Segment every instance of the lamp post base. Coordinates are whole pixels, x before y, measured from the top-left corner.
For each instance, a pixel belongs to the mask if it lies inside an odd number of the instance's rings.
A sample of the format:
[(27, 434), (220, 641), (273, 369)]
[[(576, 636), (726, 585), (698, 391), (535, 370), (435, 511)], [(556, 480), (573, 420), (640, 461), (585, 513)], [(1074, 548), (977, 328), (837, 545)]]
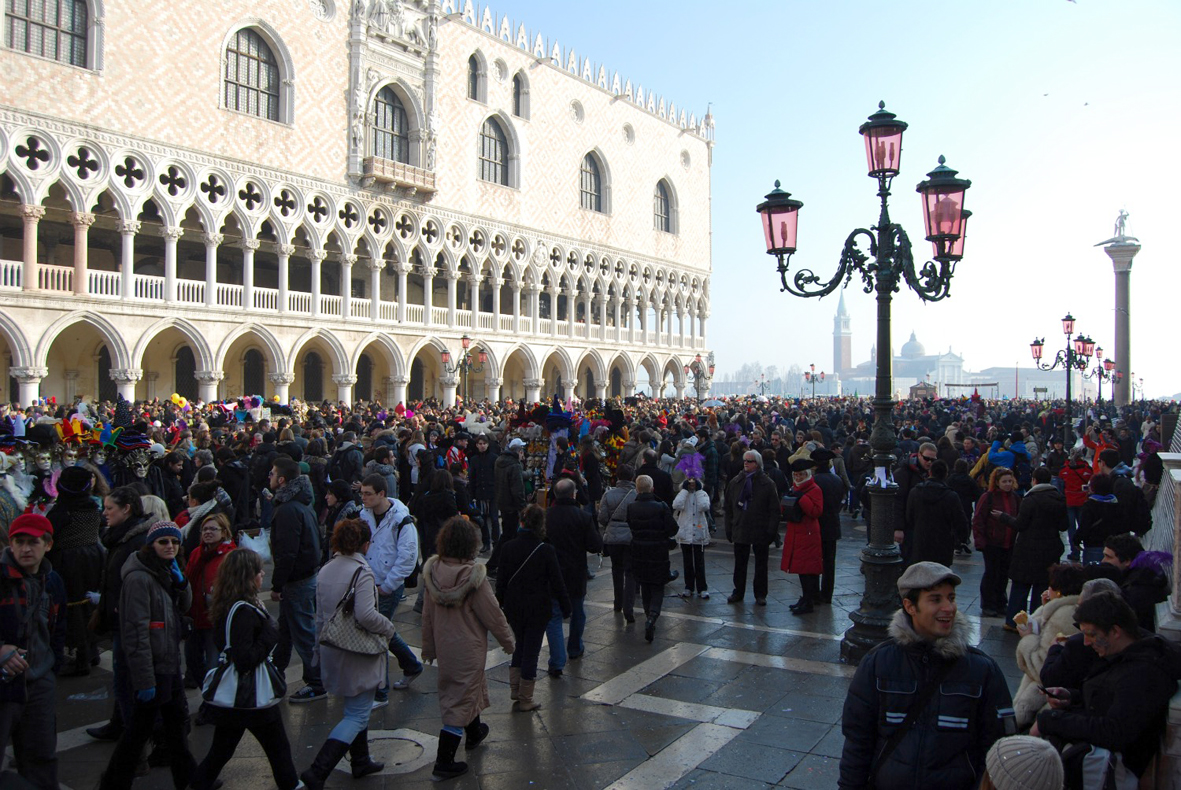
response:
[(893, 541), (894, 521), (894, 505), (898, 488), (892, 482), (885, 487), (870, 488), (871, 501), (869, 533), (871, 542), (862, 550), (862, 571), (865, 578), (865, 590), (859, 609), (849, 614), (854, 625), (844, 633), (841, 644), (841, 657), (844, 662), (855, 665), (874, 647), (889, 638), (888, 627), (900, 604), (897, 588), (897, 581), (903, 570), (903, 561), (897, 544)]

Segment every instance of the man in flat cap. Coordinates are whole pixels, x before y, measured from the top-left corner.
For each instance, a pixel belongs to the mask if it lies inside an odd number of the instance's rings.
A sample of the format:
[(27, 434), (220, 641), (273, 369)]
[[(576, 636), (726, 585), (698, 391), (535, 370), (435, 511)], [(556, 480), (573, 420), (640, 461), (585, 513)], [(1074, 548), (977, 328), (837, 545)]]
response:
[(889, 626), (890, 638), (869, 652), (861, 662), (852, 681), (843, 709), (842, 728), (845, 739), (838, 786), (843, 790), (873, 786), (880, 790), (923, 787), (968, 790), (977, 787), (989, 748), (1000, 737), (1016, 733), (1011, 696), (1000, 668), (989, 656), (969, 644), (969, 623), (957, 610), (955, 589), (962, 579), (945, 566), (931, 561), (912, 564), (896, 583), (903, 602)]

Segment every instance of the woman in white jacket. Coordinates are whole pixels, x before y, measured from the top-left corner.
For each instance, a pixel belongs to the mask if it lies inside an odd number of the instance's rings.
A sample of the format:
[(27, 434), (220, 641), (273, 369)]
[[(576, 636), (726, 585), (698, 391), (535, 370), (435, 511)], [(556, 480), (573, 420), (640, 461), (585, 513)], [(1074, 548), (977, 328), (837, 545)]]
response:
[(695, 591), (701, 599), (709, 599), (706, 582), (704, 548), (710, 541), (708, 526), (708, 514), (710, 510), (710, 498), (702, 488), (700, 477), (687, 476), (673, 503), (673, 509), (679, 528), (676, 537), (683, 554), (685, 590), (681, 597), (691, 598)]
[(1082, 566), (1074, 563), (1060, 563), (1049, 568), (1049, 587), (1042, 595), (1042, 606), (1028, 616), (1027, 621), (1016, 625), (1021, 638), (1016, 651), (1017, 663), (1023, 674), (1018, 690), (1013, 699), (1017, 726), (1023, 729), (1032, 725), (1038, 713), (1046, 704), (1046, 698), (1039, 689), (1041, 670), (1049, 650), (1058, 640), (1073, 635), (1078, 630), (1074, 624), (1074, 612), (1080, 601), (1080, 594), (1086, 578)]

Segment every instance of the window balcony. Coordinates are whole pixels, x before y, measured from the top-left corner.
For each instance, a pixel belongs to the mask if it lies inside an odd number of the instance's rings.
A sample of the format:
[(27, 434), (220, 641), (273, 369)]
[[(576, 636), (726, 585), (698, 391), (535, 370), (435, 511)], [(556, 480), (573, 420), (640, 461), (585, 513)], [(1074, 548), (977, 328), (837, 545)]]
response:
[(363, 185), (378, 183), (411, 189), (416, 191), (432, 193), (436, 191), (436, 176), (434, 172), (404, 163), (377, 157), (366, 157), (363, 161)]

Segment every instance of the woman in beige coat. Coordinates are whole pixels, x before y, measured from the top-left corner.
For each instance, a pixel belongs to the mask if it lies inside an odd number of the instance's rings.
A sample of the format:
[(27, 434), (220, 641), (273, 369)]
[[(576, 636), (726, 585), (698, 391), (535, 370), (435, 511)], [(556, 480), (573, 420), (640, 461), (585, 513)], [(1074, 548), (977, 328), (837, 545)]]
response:
[[(349, 755), (354, 778), (381, 771), (384, 765), (370, 758), (367, 739), (369, 718), (376, 689), (385, 682), (387, 656), (352, 653), (316, 641), (315, 655), (324, 687), (330, 694), (342, 697), (343, 717), (331, 732), (312, 764), (300, 777), (310, 790), (321, 790), (328, 776), (347, 751)], [(334, 557), (319, 570), (317, 581), (316, 633), (320, 634), (349, 590), (355, 576), (354, 618), (361, 628), (389, 640), (395, 633), (395, 626), (376, 609), (377, 595), (374, 575), (365, 559), (371, 536), (368, 526), (360, 519), (348, 519), (337, 524), (332, 533), (331, 547)]]
[(1028, 621), (1017, 625), (1021, 638), (1016, 651), (1017, 664), (1024, 674), (1014, 699), (1015, 716), (1018, 727), (1023, 729), (1032, 725), (1038, 713), (1046, 703), (1046, 698), (1038, 688), (1041, 670), (1051, 646), (1061, 637), (1068, 637), (1077, 632), (1074, 622), (1074, 614), (1086, 577), (1080, 564), (1062, 563), (1049, 567), (1049, 587), (1042, 595), (1042, 605), (1028, 617)]
[(427, 560), (422, 572), (425, 589), (425, 601), (422, 620), (422, 659), (427, 664), (439, 660), (438, 685), (442, 724), (434, 775), (441, 778), (451, 778), (466, 773), (467, 763), (454, 761), (462, 734), (466, 732), (466, 749), (470, 751), (487, 737), (490, 727), (480, 721), (480, 712), (490, 705), (485, 674), (488, 632), (492, 633), (506, 653), (512, 654), (515, 648), (513, 634), (488, 582), (485, 567), (475, 562), (480, 543), (476, 528), (463, 517), (453, 517), (444, 523), (437, 536), (437, 555)]

